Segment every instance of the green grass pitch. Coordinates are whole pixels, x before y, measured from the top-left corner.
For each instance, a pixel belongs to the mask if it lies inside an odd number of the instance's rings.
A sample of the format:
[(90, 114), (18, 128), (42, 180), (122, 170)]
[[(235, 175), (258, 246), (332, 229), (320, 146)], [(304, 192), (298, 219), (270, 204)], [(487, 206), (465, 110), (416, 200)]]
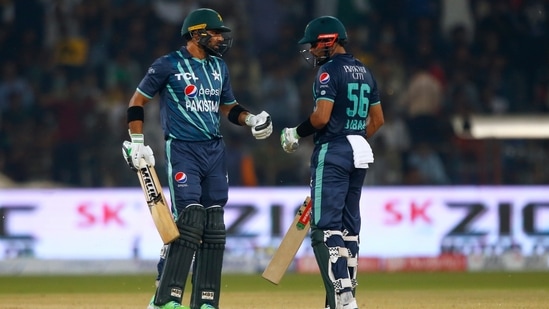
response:
[[(359, 308), (525, 308), (549, 308), (549, 272), (482, 272), (480, 273), (360, 273), (357, 294)], [(145, 308), (154, 291), (154, 274), (148, 275), (84, 276), (0, 276), (0, 308), (10, 309), (37, 308), (51, 309), (78, 308)], [(226, 274), (223, 278), (221, 309), (236, 309), (251, 308), (264, 309), (277, 308), (322, 309), (324, 304), (324, 295), (320, 275), (307, 275), (287, 274), (279, 285), (275, 285), (263, 279), (259, 274), (249, 275)], [(188, 282), (184, 303), (188, 301), (188, 291), (191, 286)]]

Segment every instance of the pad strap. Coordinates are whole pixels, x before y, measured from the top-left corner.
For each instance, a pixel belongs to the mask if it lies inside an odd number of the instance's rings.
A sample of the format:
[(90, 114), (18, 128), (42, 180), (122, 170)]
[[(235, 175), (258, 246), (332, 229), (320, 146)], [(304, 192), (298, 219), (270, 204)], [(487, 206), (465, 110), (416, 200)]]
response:
[(358, 262), (359, 240), (359, 236), (357, 235), (353, 236), (349, 235), (348, 236), (345, 230), (343, 238), (346, 247), (349, 253), (349, 257), (347, 259), (347, 264), (352, 284), (353, 292), (358, 284), (357, 278), (358, 268)]
[(337, 247), (328, 247), (330, 256), (330, 260), (332, 263), (336, 263), (339, 258), (342, 257), (349, 258), (350, 254), (349, 250), (347, 248)]

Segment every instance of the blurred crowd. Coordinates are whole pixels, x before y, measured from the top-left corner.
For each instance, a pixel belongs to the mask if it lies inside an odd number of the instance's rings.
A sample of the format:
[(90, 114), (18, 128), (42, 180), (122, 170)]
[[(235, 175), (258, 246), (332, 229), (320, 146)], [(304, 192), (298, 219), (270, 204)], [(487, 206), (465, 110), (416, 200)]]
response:
[[(255, 141), (247, 129), (222, 122), (228, 148), (230, 185), (235, 186), (277, 186), (308, 185), (308, 163), (312, 140), (307, 138), (296, 153), (286, 154), (280, 148), (278, 132), (285, 126), (295, 126), (309, 114), (312, 107), (311, 85), (316, 71), (300, 56), (298, 42), (308, 21), (320, 15), (338, 16), (347, 27), (349, 39), (348, 51), (363, 61), (373, 72), (380, 88), (386, 123), (371, 142), (376, 157), (366, 181), (370, 185), (549, 184), (549, 140), (472, 140), (457, 137), (450, 123), (453, 116), (476, 114), (549, 114), (549, 0), (260, 0), (206, 1), (188, 0), (0, 0), (0, 173), (17, 184), (42, 182), (74, 187), (114, 187), (137, 186), (137, 179), (122, 159), (121, 142), (127, 138), (126, 111), (129, 99), (154, 59), (184, 45), (180, 33), (182, 21), (188, 12), (201, 6), (216, 9), (232, 29), (233, 47), (225, 56), (237, 100), (253, 112), (268, 111), (272, 116), (275, 133), (265, 141)], [(153, 102), (146, 106), (145, 142), (154, 149), (159, 172), (164, 178), (163, 141), (158, 116), (158, 105)]]

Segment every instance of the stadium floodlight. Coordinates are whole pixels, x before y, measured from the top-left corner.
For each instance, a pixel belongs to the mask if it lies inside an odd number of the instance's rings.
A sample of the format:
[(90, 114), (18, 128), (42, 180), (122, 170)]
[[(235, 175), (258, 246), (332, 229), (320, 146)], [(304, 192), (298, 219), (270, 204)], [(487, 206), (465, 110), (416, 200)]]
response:
[(451, 121), (455, 134), (461, 138), (474, 139), (545, 139), (549, 138), (549, 115), (471, 115), (466, 117), (462, 116), (454, 116)]

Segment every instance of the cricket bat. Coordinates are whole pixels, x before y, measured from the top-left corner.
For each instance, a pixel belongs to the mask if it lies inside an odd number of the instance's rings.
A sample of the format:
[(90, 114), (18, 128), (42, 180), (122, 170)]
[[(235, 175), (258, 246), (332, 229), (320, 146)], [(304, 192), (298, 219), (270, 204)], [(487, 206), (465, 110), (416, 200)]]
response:
[(142, 188), (145, 195), (146, 201), (156, 228), (164, 244), (168, 244), (179, 237), (179, 231), (176, 225), (171, 212), (164, 196), (160, 182), (153, 166), (145, 165), (145, 168), (138, 169), (137, 174)]
[(310, 197), (307, 197), (297, 212), (293, 221), (268, 265), (262, 274), (262, 277), (275, 284), (279, 284), (279, 283), (293, 260), (295, 256), (310, 228), (310, 223), (312, 203)]

